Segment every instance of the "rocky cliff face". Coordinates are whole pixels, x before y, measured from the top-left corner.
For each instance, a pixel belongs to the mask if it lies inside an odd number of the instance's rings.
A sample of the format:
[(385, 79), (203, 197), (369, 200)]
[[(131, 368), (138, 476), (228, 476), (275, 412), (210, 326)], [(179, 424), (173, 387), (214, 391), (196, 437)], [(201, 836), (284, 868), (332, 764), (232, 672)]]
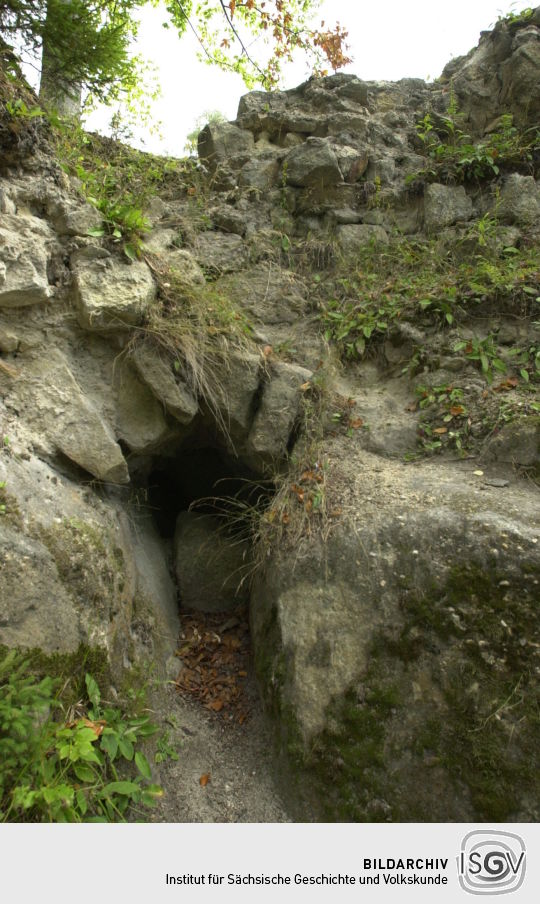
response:
[[(540, 46), (540, 8), (525, 18), (500, 23), (467, 57), (452, 62), (437, 82), (367, 83), (345, 74), (310, 81), (292, 91), (246, 95), (234, 123), (208, 125), (199, 136), (200, 167), (149, 206), (152, 229), (139, 260), (127, 260), (110, 240), (92, 237), (101, 221), (40, 142), (5, 114), (1, 127), (0, 236), (1, 554), (0, 643), (52, 651), (75, 649), (80, 642), (106, 646), (117, 672), (148, 656), (164, 671), (178, 632), (177, 588), (171, 576), (171, 542), (178, 515), (175, 561), (181, 603), (212, 610), (235, 602), (230, 583), (249, 587), (254, 654), (263, 698), (276, 721), (280, 742), (312, 776), (315, 805), (327, 802), (326, 818), (362, 820), (538, 819), (535, 711), (540, 667), (536, 637), (539, 565), (537, 510), (538, 426), (538, 326), (534, 319), (539, 270), (540, 188), (537, 182)], [(203, 519), (186, 512), (192, 502), (211, 496)], [(228, 515), (217, 535), (215, 510)]]

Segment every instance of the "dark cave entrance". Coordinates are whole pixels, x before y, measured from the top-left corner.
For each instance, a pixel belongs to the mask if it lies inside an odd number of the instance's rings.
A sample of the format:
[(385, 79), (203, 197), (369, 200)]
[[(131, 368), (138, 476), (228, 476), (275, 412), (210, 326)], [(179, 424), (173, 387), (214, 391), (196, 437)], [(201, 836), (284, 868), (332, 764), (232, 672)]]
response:
[[(181, 449), (170, 455), (156, 455), (139, 471), (137, 483), (144, 494), (146, 507), (164, 546), (177, 589), (180, 614), (180, 634), (178, 644), (178, 672), (174, 681), (178, 692), (184, 698), (202, 707), (222, 722), (241, 726), (260, 705), (253, 662), (249, 613), (251, 560), (247, 561), (247, 582), (238, 593), (221, 584), (229, 568), (235, 581), (239, 565), (235, 557), (238, 546), (252, 550), (252, 526), (271, 502), (276, 487), (224, 450), (209, 445), (201, 448)], [(209, 539), (202, 539), (209, 547), (201, 557), (197, 548), (199, 527), (190, 521), (190, 514), (210, 517), (216, 522)], [(179, 558), (186, 555), (186, 568), (179, 567)], [(212, 605), (217, 598), (225, 599), (227, 605)], [(185, 520), (192, 539), (183, 534)], [(228, 543), (233, 547), (232, 556), (227, 548)]]
[(150, 510), (158, 532), (163, 539), (173, 539), (176, 522), (180, 512), (191, 510), (203, 514), (213, 515), (229, 523), (232, 531), (242, 521), (242, 513), (252, 509), (263, 510), (270, 503), (274, 489), (272, 481), (266, 481), (245, 465), (222, 450), (210, 446), (201, 448), (180, 451), (173, 457), (154, 457), (145, 480), (146, 503)]

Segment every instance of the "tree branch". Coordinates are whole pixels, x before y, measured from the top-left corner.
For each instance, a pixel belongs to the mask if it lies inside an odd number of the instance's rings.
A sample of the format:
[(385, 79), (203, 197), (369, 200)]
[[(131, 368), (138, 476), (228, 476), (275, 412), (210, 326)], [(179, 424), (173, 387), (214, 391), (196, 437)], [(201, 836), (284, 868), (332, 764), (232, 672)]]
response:
[(210, 62), (213, 62), (212, 56), (211, 56), (195, 28), (190, 19), (186, 13), (180, 1), (181, 0), (174, 0), (174, 2), (179, 9), (182, 15), (189, 26), (194, 35)]
[(252, 58), (249, 53), (241, 37), (233, 24), (223, 0), (219, 0), (224, 16), (230, 29), (241, 48), (243, 54), (249, 62), (260, 75), (263, 80), (263, 82), (267, 80), (264, 72)]

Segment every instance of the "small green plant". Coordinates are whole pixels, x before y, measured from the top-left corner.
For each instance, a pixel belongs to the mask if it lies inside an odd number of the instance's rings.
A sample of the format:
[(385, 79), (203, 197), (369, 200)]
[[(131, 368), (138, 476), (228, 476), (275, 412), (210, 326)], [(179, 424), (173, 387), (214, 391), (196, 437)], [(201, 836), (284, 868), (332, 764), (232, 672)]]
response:
[(103, 702), (97, 682), (88, 672), (85, 677), (86, 699), (65, 710), (59, 695), (59, 682), (49, 676), (38, 679), (30, 670), (30, 661), (16, 650), (5, 652), (0, 661), (0, 821), (60, 822), (103, 821), (107, 822), (124, 821), (129, 806), (150, 807), (163, 790), (151, 782), (151, 768), (145, 756), (138, 748), (140, 742), (158, 730), (146, 717), (131, 716), (120, 708)]
[(170, 742), (170, 735), (168, 731), (164, 731), (157, 740), (156, 745), (156, 752), (154, 756), (155, 763), (158, 764), (168, 761), (166, 760), (179, 761), (179, 756), (177, 751)]
[[(492, 241), (496, 228), (495, 215), (483, 217), (449, 248), (437, 239), (423, 241), (400, 239), (389, 244), (359, 249), (354, 267), (348, 262), (345, 267), (337, 258), (333, 271), (312, 288), (314, 295), (318, 296), (321, 312), (320, 317), (325, 338), (336, 345), (343, 358), (358, 359), (381, 343), (391, 329), (404, 321), (439, 329), (450, 326), (456, 328), (471, 316), (494, 316), (505, 312), (525, 318), (532, 318), (539, 296), (536, 284), (540, 278), (540, 256), (536, 245), (502, 248)], [(473, 238), (479, 250), (473, 254), (462, 254), (461, 243)], [(489, 362), (498, 357), (488, 344), (482, 353)], [(532, 379), (535, 369), (529, 353), (525, 367)], [(500, 367), (492, 362), (487, 370)]]
[(117, 242), (123, 242), (123, 248), (125, 255), (133, 261), (142, 255), (143, 239), (150, 229), (150, 224), (140, 208), (103, 198), (99, 200), (89, 195), (86, 199), (95, 206), (102, 213), (104, 226), (90, 229), (88, 234), (95, 237), (103, 237), (107, 235)]
[(534, 8), (528, 7), (519, 12), (515, 11), (511, 11), (505, 15), (501, 14), (498, 16), (497, 21), (509, 24), (524, 23), (534, 15)]
[(463, 352), (468, 359), (478, 363), (484, 376), (489, 383), (493, 381), (494, 371), (505, 373), (507, 369), (505, 362), (499, 356), (495, 338), (492, 334), (490, 334), (483, 339), (479, 339), (472, 337), (465, 340), (460, 339), (454, 346), (454, 352)]
[(141, 255), (143, 238), (151, 227), (144, 214), (144, 210), (150, 199), (159, 192), (166, 195), (166, 186), (174, 185), (176, 190), (185, 191), (194, 170), (191, 164), (167, 158), (161, 158), (135, 150), (114, 140), (87, 133), (81, 128), (68, 127), (61, 122), (55, 125), (54, 132), (57, 153), (65, 171), (79, 180), (81, 193), (102, 215), (103, 225), (90, 230), (90, 235), (97, 237), (109, 237), (113, 242), (121, 244), (127, 256), (132, 259)]
[[(477, 245), (484, 251), (492, 246), (497, 236), (498, 221), (496, 215), (488, 212), (470, 226), (464, 239), (476, 241)], [(497, 200), (496, 209), (498, 205), (498, 193)]]
[(0, 516), (6, 514), (6, 481), (0, 481)]
[(29, 119), (42, 118), (47, 116), (46, 112), (39, 106), (28, 107), (26, 103), (20, 97), (13, 101), (8, 100), (5, 104), (5, 108), (9, 115), (15, 118)]
[(433, 453), (441, 450), (447, 446), (451, 446), (461, 453), (466, 445), (468, 437), (470, 422), (468, 415), (468, 410), (464, 401), (464, 391), (459, 387), (447, 384), (443, 384), (432, 387), (418, 386), (416, 390), (418, 401), (418, 409), (423, 410), (430, 409), (430, 421), (423, 421), (419, 424), (418, 431), (420, 445), (424, 452)]
[(380, 176), (376, 175), (373, 181), (374, 186), (374, 190), (368, 201), (368, 209), (378, 209), (382, 206), (383, 202), (382, 187), (382, 182)]
[(522, 132), (514, 126), (512, 114), (503, 114), (500, 118), (498, 130), (489, 134), (480, 141), (475, 141), (463, 129), (463, 116), (457, 110), (455, 103), (450, 103), (447, 115), (434, 118), (429, 112), (416, 125), (417, 134), (432, 165), (419, 173), (411, 173), (405, 178), (408, 185), (419, 178), (461, 182), (489, 180), (498, 176), (502, 167), (518, 168), (531, 165), (534, 153), (540, 145), (540, 129), (532, 127)]
[(536, 383), (540, 382), (540, 345), (535, 343), (524, 347), (515, 347), (507, 351), (507, 356), (518, 370), (521, 378), (526, 384)]

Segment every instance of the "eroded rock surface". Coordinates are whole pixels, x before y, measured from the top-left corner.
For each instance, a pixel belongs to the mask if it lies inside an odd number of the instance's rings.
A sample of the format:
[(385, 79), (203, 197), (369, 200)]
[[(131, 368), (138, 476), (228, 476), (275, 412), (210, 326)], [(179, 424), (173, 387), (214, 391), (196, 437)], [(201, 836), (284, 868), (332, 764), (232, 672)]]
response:
[[(540, 237), (538, 147), (532, 142), (526, 155), (485, 157), (491, 135), (532, 134), (539, 120), (540, 8), (498, 23), (466, 57), (452, 61), (438, 81), (365, 82), (350, 74), (311, 79), (292, 91), (254, 92), (242, 98), (235, 123), (209, 123), (199, 137), (199, 162), (167, 196), (151, 200), (141, 259), (130, 261), (113, 238), (95, 236), (100, 219), (39, 144), (5, 148), (0, 155), (0, 501), (0, 642), (54, 652), (87, 643), (105, 646), (117, 674), (146, 658), (154, 659), (163, 676), (178, 633), (178, 606), (212, 612), (250, 600), (254, 654), (261, 691), (284, 749), (309, 770), (307, 810), (333, 820), (535, 821), (539, 819), (536, 719), (539, 552), (536, 479), (539, 466), (536, 348), (540, 339), (531, 311), (537, 279), (530, 261)], [(448, 115), (479, 150), (475, 171), (449, 154)], [(208, 494), (230, 507), (235, 530), (189, 507)], [(396, 266), (381, 289), (368, 255), (395, 255)], [(500, 254), (522, 274), (508, 300)], [(434, 289), (429, 277), (452, 258), (455, 268)], [(265, 484), (258, 509), (238, 490)], [(409, 284), (393, 296), (404, 262), (411, 267)], [(481, 276), (461, 294), (468, 273), (482, 259)], [(407, 303), (409, 287), (422, 276), (414, 311)], [(253, 528), (259, 542), (254, 560), (245, 532)], [(465, 455), (460, 430), (473, 441), (474, 459)], [(219, 486), (223, 476), (237, 481), (229, 497)], [(426, 452), (447, 451), (439, 461), (419, 457)], [(176, 585), (168, 569), (174, 546)], [(343, 362), (331, 346), (342, 343)], [(426, 137), (436, 135), (431, 157)]]
[(194, 512), (182, 512), (177, 519), (175, 538), (175, 566), (182, 606), (187, 610), (217, 612), (233, 609), (249, 599), (250, 550), (247, 542), (231, 534), (219, 518)]

